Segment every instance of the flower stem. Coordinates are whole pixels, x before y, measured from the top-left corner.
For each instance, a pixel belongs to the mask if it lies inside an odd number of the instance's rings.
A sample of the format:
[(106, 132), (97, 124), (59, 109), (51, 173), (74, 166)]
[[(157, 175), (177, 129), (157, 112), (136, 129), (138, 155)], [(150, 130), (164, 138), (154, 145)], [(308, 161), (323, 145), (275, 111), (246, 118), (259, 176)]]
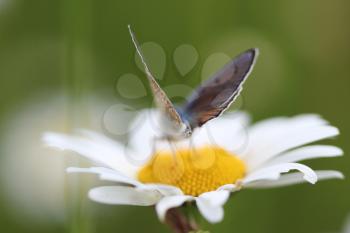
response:
[(198, 231), (198, 227), (196, 222), (192, 219), (187, 218), (178, 208), (174, 208), (169, 210), (168, 210), (166, 215), (166, 219), (165, 221), (169, 226), (175, 233), (183, 233), (196, 232)]

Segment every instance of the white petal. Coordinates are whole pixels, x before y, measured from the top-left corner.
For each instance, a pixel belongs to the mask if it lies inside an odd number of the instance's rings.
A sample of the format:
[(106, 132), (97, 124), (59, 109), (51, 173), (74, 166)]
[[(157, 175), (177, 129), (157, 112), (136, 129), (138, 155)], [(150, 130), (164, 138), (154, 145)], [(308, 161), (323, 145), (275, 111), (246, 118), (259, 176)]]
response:
[(132, 123), (130, 129), (135, 129), (130, 135), (129, 142), (129, 146), (136, 151), (137, 154), (143, 155), (141, 159), (146, 160), (152, 155), (155, 144), (155, 138), (160, 137), (161, 135), (161, 127), (158, 122), (159, 116), (159, 112), (156, 110), (144, 110), (146, 111), (141, 111), (139, 115), (135, 119)]
[(350, 215), (348, 215), (346, 219), (345, 224), (343, 227), (342, 233), (350, 233)]
[[(287, 174), (281, 175), (281, 177), (277, 180), (263, 180), (246, 184), (245, 187), (250, 188), (271, 188), (285, 186), (302, 183), (306, 182), (304, 178), (303, 179), (303, 174), (299, 173), (290, 173), (292, 174)], [(344, 178), (343, 174), (337, 171), (315, 171), (318, 178), (318, 180), (337, 179), (342, 179)]]
[(252, 148), (263, 147), (267, 145), (272, 145), (275, 143), (275, 139), (280, 137), (280, 135), (284, 135), (292, 130), (307, 128), (311, 127), (320, 126), (327, 124), (327, 122), (318, 115), (300, 115), (295, 117), (290, 118), (286, 117), (278, 117), (265, 120), (259, 122), (250, 127), (249, 132), (249, 144), (247, 149), (248, 153)]
[(169, 196), (180, 195), (184, 195), (182, 191), (177, 187), (169, 185), (157, 184), (144, 184), (143, 187), (145, 189), (150, 189), (159, 191), (163, 196)]
[(267, 163), (270, 165), (280, 163), (296, 162), (308, 159), (320, 158), (331, 157), (335, 157), (343, 155), (343, 151), (339, 148), (334, 146), (322, 145), (313, 145), (311, 146), (307, 146), (303, 147), (290, 151), (287, 152), (273, 159), (269, 162)]
[(207, 127), (205, 125), (202, 127), (196, 128), (193, 133), (191, 137), (187, 140), (189, 141), (188, 145), (193, 148), (198, 148), (204, 145), (214, 145), (215, 143), (210, 132), (209, 132)]
[(240, 151), (241, 147), (245, 146), (246, 129), (250, 119), (247, 113), (241, 112), (233, 112), (235, 113), (230, 113), (220, 116), (220, 118), (213, 119), (203, 126), (206, 130), (206, 132), (209, 136), (211, 140), (211, 144), (217, 145), (222, 147), (230, 151)]
[[(125, 155), (125, 151), (124, 147), (120, 144), (111, 140), (103, 135), (99, 135), (91, 132), (88, 139), (85, 135), (85, 137), (69, 135), (57, 133), (45, 133), (43, 137), (44, 142), (49, 146), (55, 147), (64, 150), (68, 150), (76, 152), (85, 157), (93, 161), (103, 165), (119, 171), (131, 177), (135, 176), (138, 167), (130, 163), (128, 159)], [(95, 137), (91, 138), (93, 134)]]
[(307, 126), (302, 122), (297, 122), (301, 125), (299, 125), (292, 121), (291, 123), (286, 122), (286, 126), (289, 124), (294, 127), (281, 127), (283, 131), (271, 129), (274, 133), (272, 136), (269, 132), (266, 132), (267, 135), (263, 135), (259, 138), (252, 139), (252, 136), (249, 141), (250, 147), (245, 158), (249, 170), (252, 170), (261, 165), (265, 162), (277, 155), (283, 152), (293, 148), (320, 140), (328, 138), (333, 137), (339, 134), (338, 129), (334, 127), (325, 125), (315, 125)]
[(224, 190), (232, 192), (239, 190), (239, 186), (238, 188), (237, 185), (233, 184), (227, 184), (222, 186), (221, 186), (216, 190), (220, 191)]
[(176, 196), (168, 196), (164, 197), (157, 203), (156, 207), (156, 211), (160, 221), (164, 221), (165, 219), (166, 213), (169, 209), (180, 206), (187, 201), (190, 201), (194, 199), (192, 196), (178, 195)]
[(288, 129), (292, 129), (296, 127), (302, 128), (307, 127), (326, 125), (328, 122), (323, 119), (318, 115), (312, 114), (304, 114), (306, 115), (301, 115), (293, 117), (276, 117), (265, 120), (259, 122), (254, 124), (250, 129), (250, 134), (253, 139), (258, 138), (264, 137), (268, 138), (272, 137), (276, 134), (282, 133)]
[(199, 210), (202, 215), (208, 222), (213, 223), (217, 223), (223, 220), (224, 215), (224, 211), (222, 206), (212, 206), (208, 205), (204, 202), (198, 199), (197, 200), (197, 205)]
[(276, 180), (280, 178), (281, 174), (281, 173), (285, 173), (290, 171), (291, 170), (297, 170), (303, 173), (303, 178), (307, 181), (313, 184), (317, 182), (317, 176), (315, 172), (310, 168), (302, 164), (296, 163), (284, 163), (282, 164), (273, 165), (271, 166), (262, 168), (248, 175), (243, 181), (244, 185), (248, 183), (260, 180)]
[(229, 191), (213, 191), (211, 192), (205, 193), (196, 198), (196, 202), (199, 210), (203, 217), (207, 219), (210, 223), (215, 223), (219, 222), (223, 219), (224, 213), (223, 206), (226, 202), (228, 199), (230, 194)]
[(230, 193), (226, 191), (210, 191), (212, 192), (207, 192), (202, 194), (197, 198), (201, 198), (199, 199), (206, 201), (209, 205), (216, 206), (221, 206), (225, 204), (229, 197), (229, 195)]
[(106, 204), (127, 205), (148, 206), (153, 205), (158, 202), (161, 197), (158, 191), (152, 190), (154, 191), (148, 190), (140, 190), (132, 187), (118, 186), (105, 186), (101, 187), (94, 188), (89, 191), (89, 198), (94, 201)]
[(112, 169), (101, 167), (82, 168), (74, 167), (69, 167), (68, 169), (67, 167), (67, 172), (72, 173), (87, 173), (98, 174), (100, 179), (103, 180), (116, 182), (135, 186), (139, 190), (144, 190), (157, 191), (164, 196), (177, 195), (183, 195), (183, 192), (178, 188), (174, 186), (159, 184), (144, 184), (132, 178), (126, 176), (119, 172)]
[(111, 181), (121, 183), (133, 185), (138, 187), (142, 187), (144, 185), (143, 184), (134, 179), (124, 175), (121, 173), (115, 170), (107, 168), (101, 167), (80, 168), (76, 167), (69, 167), (68, 169), (67, 167), (67, 172), (72, 173), (89, 173), (98, 174), (100, 179), (103, 180)]

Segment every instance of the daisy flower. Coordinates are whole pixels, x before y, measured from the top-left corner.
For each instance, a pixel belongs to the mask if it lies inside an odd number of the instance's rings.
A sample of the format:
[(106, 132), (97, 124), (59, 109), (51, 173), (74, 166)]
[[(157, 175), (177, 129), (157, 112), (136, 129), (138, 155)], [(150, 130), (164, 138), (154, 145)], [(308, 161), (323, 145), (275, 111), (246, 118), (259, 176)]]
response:
[(345, 221), (345, 223), (341, 232), (344, 233), (350, 233), (350, 215), (348, 215)]
[(87, 168), (68, 167), (68, 172), (89, 173), (97, 174), (101, 179), (114, 182), (114, 186), (104, 186), (92, 188), (88, 194), (91, 199), (100, 203), (122, 205), (155, 206), (158, 217), (162, 221), (166, 220), (167, 212), (188, 202), (194, 202), (202, 216), (211, 223), (216, 223), (222, 221), (224, 215), (223, 206), (228, 200), (231, 193), (236, 192), (243, 188), (271, 188), (307, 182), (314, 185), (318, 180), (344, 177), (340, 172), (327, 170), (316, 171), (298, 162), (309, 159), (339, 156), (343, 154), (342, 150), (334, 146), (324, 145), (306, 145), (320, 140), (334, 137), (339, 134), (339, 130), (317, 115), (301, 115), (294, 117), (282, 117), (265, 120), (250, 126), (248, 114), (242, 112), (228, 113), (207, 123), (203, 127), (196, 129), (190, 138), (175, 142), (159, 141), (154, 139), (163, 134), (157, 124), (158, 111), (152, 110), (144, 110), (136, 119), (132, 126), (128, 146), (124, 145), (98, 133), (80, 129), (75, 135), (68, 135), (49, 132), (44, 135), (43, 139), (47, 145), (61, 149), (73, 151), (99, 164), (99, 166)]

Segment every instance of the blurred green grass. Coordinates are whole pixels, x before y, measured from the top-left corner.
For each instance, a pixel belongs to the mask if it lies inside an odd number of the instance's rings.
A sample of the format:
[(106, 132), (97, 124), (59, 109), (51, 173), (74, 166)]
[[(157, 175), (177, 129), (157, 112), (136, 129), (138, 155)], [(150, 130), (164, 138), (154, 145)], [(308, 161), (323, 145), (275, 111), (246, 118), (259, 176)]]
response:
[[(167, 65), (164, 79), (160, 81), (162, 86), (181, 83), (194, 87), (200, 82), (201, 65), (207, 56), (214, 52), (223, 52), (233, 56), (250, 47), (260, 47), (261, 55), (256, 67), (243, 92), (244, 100), (243, 109), (251, 112), (255, 120), (278, 115), (292, 115), (300, 113), (319, 113), (341, 130), (341, 136), (330, 142), (344, 149), (345, 157), (312, 161), (314, 168), (337, 169), (350, 175), (350, 159), (346, 152), (350, 149), (350, 112), (349, 108), (350, 90), (349, 66), (350, 56), (350, 29), (347, 25), (350, 19), (350, 2), (345, 0), (325, 1), (310, 0), (284, 1), (262, 1), (224, 0), (219, 2), (209, 1), (177, 1), (169, 2), (157, 0), (143, 1), (43, 0), (2, 0), (0, 10), (0, 130), (5, 128), (11, 111), (15, 111), (34, 95), (41, 93), (63, 92), (75, 99), (104, 90), (104, 96), (120, 98), (114, 89), (117, 78), (126, 73), (134, 73), (142, 77), (142, 72), (137, 69), (133, 57), (134, 51), (125, 25), (132, 24), (141, 42), (153, 41), (163, 46), (167, 54)], [(315, 186), (303, 185), (271, 190), (245, 191), (233, 198), (225, 208), (225, 220), (221, 224), (206, 227), (214, 232), (300, 232), (317, 233), (340, 230), (346, 215), (350, 212), (349, 190), (350, 180), (341, 181), (329, 181), (321, 182)], [(80, 232), (144, 232), (145, 227), (150, 232), (164, 232), (166, 228), (158, 223), (152, 208), (107, 206), (92, 203), (83, 195), (83, 218), (89, 222), (88, 229)], [(69, 218), (60, 223), (48, 217), (45, 222), (24, 221), (10, 211), (6, 195), (0, 191), (0, 225), (3, 232), (72, 232)], [(179, 44), (192, 44), (199, 53), (199, 64), (184, 79), (180, 77), (171, 61), (173, 51)], [(137, 107), (148, 107), (153, 100), (148, 96), (140, 100), (125, 101)], [(0, 158), (8, 155), (0, 154)]]

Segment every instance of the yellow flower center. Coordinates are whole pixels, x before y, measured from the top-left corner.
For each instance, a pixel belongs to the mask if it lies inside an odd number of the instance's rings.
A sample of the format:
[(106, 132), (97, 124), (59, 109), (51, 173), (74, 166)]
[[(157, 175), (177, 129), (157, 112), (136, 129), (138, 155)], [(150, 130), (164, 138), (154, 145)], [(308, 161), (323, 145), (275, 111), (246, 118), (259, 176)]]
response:
[(244, 176), (246, 169), (245, 164), (238, 157), (222, 148), (206, 146), (205, 147), (193, 149), (182, 149), (173, 153), (170, 151), (158, 151), (153, 157), (138, 173), (138, 178), (141, 182), (148, 183), (157, 183), (171, 185), (178, 187), (187, 195), (197, 196), (205, 192), (212, 191), (223, 185), (234, 183)]

